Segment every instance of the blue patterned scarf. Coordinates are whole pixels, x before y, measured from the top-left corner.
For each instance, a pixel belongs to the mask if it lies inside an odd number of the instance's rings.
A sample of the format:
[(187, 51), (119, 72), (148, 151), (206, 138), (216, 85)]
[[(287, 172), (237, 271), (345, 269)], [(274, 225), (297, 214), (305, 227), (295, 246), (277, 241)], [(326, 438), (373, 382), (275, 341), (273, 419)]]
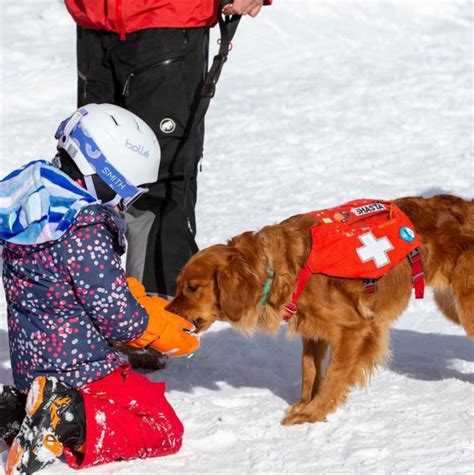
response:
[(23, 245), (32, 245), (57, 240), (70, 228), (79, 212), (84, 208), (92, 204), (100, 202), (62, 172), (45, 161), (34, 161), (14, 171), (0, 181), (0, 240)]

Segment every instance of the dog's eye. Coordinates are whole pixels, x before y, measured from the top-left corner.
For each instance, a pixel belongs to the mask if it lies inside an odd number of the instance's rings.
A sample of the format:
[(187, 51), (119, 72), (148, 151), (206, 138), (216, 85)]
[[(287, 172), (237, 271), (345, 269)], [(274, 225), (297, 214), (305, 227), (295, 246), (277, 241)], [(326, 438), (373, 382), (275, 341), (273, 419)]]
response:
[(186, 291), (190, 293), (191, 293), (195, 292), (198, 288), (198, 286), (196, 285), (192, 285), (190, 284), (186, 287)]
[(194, 320), (193, 323), (195, 326), (195, 327), (199, 329), (199, 328), (203, 322), (203, 319), (202, 318), (198, 318)]

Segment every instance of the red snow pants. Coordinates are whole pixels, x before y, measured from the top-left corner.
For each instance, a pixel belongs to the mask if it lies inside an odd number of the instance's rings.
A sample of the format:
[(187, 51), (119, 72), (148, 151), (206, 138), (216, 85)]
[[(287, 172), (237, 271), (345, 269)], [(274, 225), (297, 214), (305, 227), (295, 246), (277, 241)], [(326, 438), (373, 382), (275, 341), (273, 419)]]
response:
[(154, 457), (175, 453), (180, 449), (182, 442), (183, 426), (164, 395), (165, 384), (152, 382), (142, 375), (132, 372), (130, 365), (126, 364), (99, 380), (86, 384), (80, 388), (84, 400), (86, 419), (86, 441), (84, 454), (80, 455), (68, 449), (64, 451), (67, 464), (75, 469), (121, 460)]

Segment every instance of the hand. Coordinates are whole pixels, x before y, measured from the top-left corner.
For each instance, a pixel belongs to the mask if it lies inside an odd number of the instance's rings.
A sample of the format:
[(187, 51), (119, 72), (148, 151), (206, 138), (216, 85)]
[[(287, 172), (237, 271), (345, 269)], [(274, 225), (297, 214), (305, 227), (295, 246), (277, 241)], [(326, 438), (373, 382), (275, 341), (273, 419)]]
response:
[(249, 15), (253, 17), (257, 16), (263, 6), (264, 0), (234, 0), (232, 4), (227, 4), (223, 9), (224, 15), (232, 15), (236, 14), (241, 15)]
[(173, 357), (187, 356), (197, 350), (200, 345), (199, 337), (192, 333), (195, 329), (194, 325), (177, 315), (167, 311), (165, 309), (169, 302), (159, 297), (152, 297), (147, 295), (143, 286), (135, 278), (128, 278), (129, 288), (132, 294), (145, 309), (149, 316), (149, 323), (143, 335), (137, 339), (126, 343), (130, 346), (140, 348), (149, 346), (155, 350)]

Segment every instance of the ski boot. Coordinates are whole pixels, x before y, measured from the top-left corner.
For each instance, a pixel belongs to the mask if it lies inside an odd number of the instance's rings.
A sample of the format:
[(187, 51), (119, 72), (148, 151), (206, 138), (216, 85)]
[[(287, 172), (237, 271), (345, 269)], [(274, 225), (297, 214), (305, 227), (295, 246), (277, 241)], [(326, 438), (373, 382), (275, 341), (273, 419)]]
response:
[(119, 342), (113, 342), (112, 345), (123, 354), (128, 357), (128, 361), (134, 370), (141, 370), (142, 373), (148, 373), (160, 370), (165, 369), (168, 358), (168, 356), (157, 351), (149, 347), (143, 348), (135, 348)]
[(19, 430), (25, 415), (26, 396), (15, 388), (11, 386), (0, 384), (0, 439), (8, 442), (15, 437)]
[(8, 455), (6, 475), (15, 475), (20, 474), (30, 475), (43, 468), (54, 461), (57, 457), (61, 456), (65, 445), (77, 450), (85, 443), (85, 415), (83, 399), (80, 392), (60, 382), (56, 378), (41, 376), (34, 380), (29, 391), (26, 406), (26, 415), (18, 433), (13, 442)]

